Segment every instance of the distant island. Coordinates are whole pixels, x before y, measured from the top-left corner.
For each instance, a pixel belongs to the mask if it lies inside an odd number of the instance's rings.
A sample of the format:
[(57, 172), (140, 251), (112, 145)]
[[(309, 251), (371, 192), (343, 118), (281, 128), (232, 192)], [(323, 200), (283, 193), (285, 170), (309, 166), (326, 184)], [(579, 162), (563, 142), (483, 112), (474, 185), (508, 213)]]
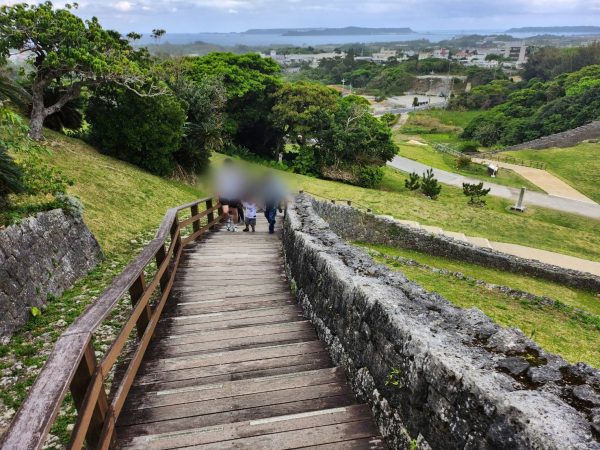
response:
[(340, 28), (315, 28), (287, 29), (283, 28), (279, 29), (249, 29), (243, 34), (266, 35), (297, 36), (337, 36), (356, 35), (360, 36), (371, 35), (387, 35), (412, 34), (416, 33), (412, 29), (408, 28), (378, 28), (352, 27)]
[(508, 33), (522, 32), (531, 33), (575, 33), (583, 33), (600, 34), (600, 27), (596, 26), (553, 26), (549, 27), (530, 27), (512, 28), (506, 31)]

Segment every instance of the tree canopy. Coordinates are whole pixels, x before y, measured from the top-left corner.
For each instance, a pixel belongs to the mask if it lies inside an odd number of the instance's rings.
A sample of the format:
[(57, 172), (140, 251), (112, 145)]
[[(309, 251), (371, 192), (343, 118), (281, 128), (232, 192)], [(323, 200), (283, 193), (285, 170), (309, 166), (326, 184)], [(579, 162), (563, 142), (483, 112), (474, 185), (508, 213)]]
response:
[[(71, 5), (64, 8), (55, 8), (50, 1), (36, 5), (23, 3), (10, 6), (6, 5), (0, 6), (0, 59), (5, 60), (14, 52), (28, 55), (27, 60), (33, 68), (31, 84), (32, 104), (30, 130), (30, 137), (41, 140), (43, 123), (46, 117), (59, 111), (66, 103), (79, 97), (84, 86), (95, 86), (108, 82), (118, 83), (132, 90), (138, 90), (143, 80), (148, 92), (160, 93), (156, 86), (149, 84), (143, 69), (149, 58), (145, 49), (136, 50), (118, 32), (103, 29), (96, 17), (85, 21), (71, 12)], [(60, 94), (51, 105), (44, 104), (44, 92), (52, 84)]]

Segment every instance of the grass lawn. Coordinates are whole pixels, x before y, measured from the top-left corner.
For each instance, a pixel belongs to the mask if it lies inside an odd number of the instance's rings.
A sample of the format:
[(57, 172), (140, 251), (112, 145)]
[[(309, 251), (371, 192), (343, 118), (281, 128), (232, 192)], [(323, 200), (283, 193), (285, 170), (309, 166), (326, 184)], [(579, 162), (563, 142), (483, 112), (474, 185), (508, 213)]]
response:
[[(416, 282), (428, 290), (440, 294), (457, 306), (465, 308), (474, 307), (478, 308), (500, 325), (519, 328), (539, 345), (548, 351), (559, 354), (572, 363), (582, 361), (595, 367), (600, 367), (600, 329), (597, 322), (593, 323), (584, 321), (574, 312), (558, 306), (547, 306), (511, 297), (503, 293), (448, 275), (435, 273), (425, 268), (410, 266), (382, 257), (374, 257), (377, 261), (403, 273), (411, 280)], [(478, 279), (510, 286), (516, 288), (527, 280), (514, 275), (478, 267), (476, 272), (470, 273), (474, 268), (459, 263), (455, 268), (442, 258), (434, 258), (387, 247), (376, 246), (375, 249), (385, 254), (406, 256), (437, 268), (457, 269)], [(573, 290), (534, 279), (528, 279), (532, 287), (528, 291), (546, 291), (545, 295), (558, 295)], [(588, 297), (591, 294), (572, 292), (568, 299), (580, 306), (592, 306)]]
[(600, 144), (596, 143), (584, 143), (577, 146), (568, 148), (558, 148), (539, 150), (526, 150), (507, 152), (503, 154), (529, 160), (545, 162), (547, 166), (546, 170), (552, 173), (596, 202), (600, 202)]
[(436, 119), (441, 123), (445, 125), (454, 126), (464, 128), (476, 117), (482, 113), (482, 111), (475, 110), (467, 111), (455, 111), (444, 109), (431, 109), (412, 113), (410, 115), (431, 117)]
[(439, 152), (428, 146), (409, 144), (397, 138), (394, 140), (400, 149), (399, 155), (419, 162), (434, 168), (463, 175), (483, 181), (517, 188), (524, 187), (532, 191), (543, 192), (541, 189), (520, 175), (509, 169), (501, 169), (496, 178), (490, 178), (487, 174), (487, 168), (480, 164), (472, 163), (469, 167), (460, 169), (456, 167), (456, 158), (452, 155)]
[(104, 251), (109, 254), (129, 251), (121, 247), (137, 234), (157, 227), (168, 209), (203, 196), (207, 190), (152, 175), (132, 165), (98, 153), (95, 149), (79, 140), (46, 131), (52, 152), (43, 158), (76, 182), (68, 191), (81, 199), (85, 207), (85, 222), (98, 239)]

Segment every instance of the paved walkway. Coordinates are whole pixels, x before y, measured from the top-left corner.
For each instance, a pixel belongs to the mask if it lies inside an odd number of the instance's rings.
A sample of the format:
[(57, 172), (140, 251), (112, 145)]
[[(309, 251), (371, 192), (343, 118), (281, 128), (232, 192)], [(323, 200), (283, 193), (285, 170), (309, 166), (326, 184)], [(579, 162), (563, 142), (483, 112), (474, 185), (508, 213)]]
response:
[(512, 170), (528, 180), (532, 183), (539, 187), (547, 193), (553, 196), (565, 198), (595, 204), (593, 200), (587, 197), (560, 179), (545, 170), (498, 161), (478, 158), (472, 158), (473, 162), (487, 165), (493, 163), (499, 167)]
[(259, 217), (256, 233), (218, 231), (186, 250), (174, 286), (175, 291), (168, 310), (163, 314), (117, 423), (118, 448), (146, 449), (189, 448), (213, 450), (234, 448), (257, 449), (309, 448), (320, 449), (384, 449), (385, 445), (374, 423), (370, 407), (355, 400), (342, 369), (333, 366), (324, 344), (319, 340), (311, 323), (304, 318), (290, 291), (284, 272), (280, 234), (268, 235), (266, 219)]
[[(600, 219), (600, 205), (592, 203), (536, 192), (526, 192), (524, 204), (537, 206), (580, 215), (595, 219)], [(396, 156), (393, 160), (387, 163), (389, 166), (408, 173), (415, 172), (421, 174), (431, 167), (407, 158)], [(433, 168), (434, 173), (439, 182), (461, 188), (463, 182), (470, 183), (479, 183), (481, 180), (472, 179), (461, 175)], [(486, 182), (484, 182), (484, 188), (490, 188), (491, 195), (516, 201), (519, 195), (519, 189)]]
[(463, 233), (444, 230), (439, 227), (424, 225), (414, 221), (408, 220), (400, 220), (390, 216), (388, 217), (402, 224), (410, 227), (424, 230), (434, 234), (444, 235), (480, 247), (487, 248), (528, 259), (532, 259), (556, 266), (590, 273), (595, 275), (600, 276), (600, 262), (597, 262), (553, 252), (515, 244), (491, 241), (486, 238), (480, 237), (467, 236)]

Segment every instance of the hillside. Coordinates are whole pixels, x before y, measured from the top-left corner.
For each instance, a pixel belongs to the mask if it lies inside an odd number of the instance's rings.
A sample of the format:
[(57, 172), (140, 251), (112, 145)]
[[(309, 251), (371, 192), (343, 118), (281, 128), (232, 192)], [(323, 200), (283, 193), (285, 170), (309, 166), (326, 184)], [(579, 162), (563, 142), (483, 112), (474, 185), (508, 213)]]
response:
[(569, 184), (595, 201), (600, 203), (600, 144), (596, 143), (584, 143), (573, 147), (563, 148), (555, 148), (540, 150), (524, 150), (507, 152), (504, 154), (528, 160), (545, 162), (547, 165), (547, 170)]
[(42, 157), (76, 182), (68, 191), (81, 199), (85, 207), (84, 217), (88, 226), (96, 236), (106, 253), (121, 252), (123, 244), (128, 242), (138, 234), (157, 227), (168, 208), (188, 202), (203, 195), (206, 190), (155, 176), (132, 165), (101, 154), (97, 150), (80, 140), (67, 137), (47, 130), (48, 142), (51, 153)]

